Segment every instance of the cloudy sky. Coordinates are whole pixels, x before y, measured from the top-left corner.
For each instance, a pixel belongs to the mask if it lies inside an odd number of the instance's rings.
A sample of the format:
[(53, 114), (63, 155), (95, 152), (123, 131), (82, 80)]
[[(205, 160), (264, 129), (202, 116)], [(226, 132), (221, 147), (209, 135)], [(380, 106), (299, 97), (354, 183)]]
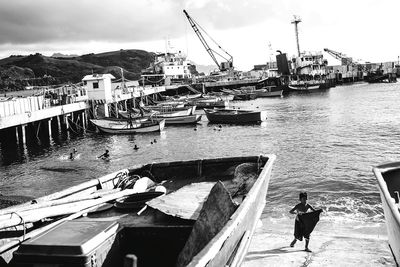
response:
[[(294, 26), (290, 23), (294, 15), (299, 15), (303, 21), (299, 24), (300, 36), (300, 50), (321, 51), (326, 48), (342, 52), (356, 59), (373, 62), (390, 61), (397, 61), (400, 51), (398, 35), (400, 27), (400, 0), (337, 0), (333, 1), (317, 0), (282, 0), (278, 1), (266, 0), (116, 0), (112, 1), (94, 0), (0, 0), (0, 58), (6, 57), (12, 54), (26, 54), (38, 52), (48, 55), (58, 52), (69, 54), (81, 54), (126, 49), (142, 49), (155, 52), (165, 51), (166, 37), (170, 40), (171, 46), (188, 54), (189, 59), (199, 64), (208, 65), (214, 64), (190, 26), (182, 11), (184, 9), (227, 51), (233, 56), (236, 68), (242, 70), (251, 69), (254, 64), (262, 64), (270, 60), (278, 49), (291, 55), (296, 53)], [(333, 58), (326, 56), (331, 64), (338, 64)]]

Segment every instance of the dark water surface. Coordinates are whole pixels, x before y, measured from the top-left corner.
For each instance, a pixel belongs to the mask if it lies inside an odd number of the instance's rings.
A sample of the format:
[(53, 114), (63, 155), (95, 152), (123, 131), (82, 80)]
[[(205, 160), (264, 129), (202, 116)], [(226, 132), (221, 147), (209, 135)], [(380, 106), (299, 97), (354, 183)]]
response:
[[(113, 171), (140, 163), (213, 157), (268, 154), (277, 154), (277, 159), (274, 166), (267, 199), (267, 205), (263, 216), (278, 218), (285, 216), (290, 208), (296, 204), (299, 190), (309, 191), (309, 202), (315, 206), (324, 208), (328, 219), (379, 223), (383, 221), (383, 214), (376, 182), (371, 170), (372, 166), (389, 161), (399, 160), (400, 150), (400, 84), (357, 84), (349, 86), (340, 86), (323, 93), (292, 95), (279, 99), (259, 99), (243, 102), (233, 102), (234, 106), (268, 110), (268, 121), (260, 125), (244, 126), (236, 126), (224, 125), (221, 131), (215, 130), (215, 125), (208, 124), (205, 117), (194, 132), (194, 126), (168, 127), (161, 133), (131, 136), (104, 135), (93, 133), (82, 135), (70, 134), (60, 140), (53, 140), (51, 145), (46, 148), (25, 148), (20, 151), (2, 149), (0, 161), (0, 191), (4, 194), (14, 194), (34, 196), (41, 196), (89, 179), (98, 177)], [(111, 161), (98, 160), (97, 156), (103, 153), (105, 149), (110, 149)], [(78, 158), (72, 161), (66, 159), (74, 147), (78, 150)], [(141, 148), (136, 152), (133, 148), (135, 143)], [(150, 144), (155, 138), (158, 143)]]

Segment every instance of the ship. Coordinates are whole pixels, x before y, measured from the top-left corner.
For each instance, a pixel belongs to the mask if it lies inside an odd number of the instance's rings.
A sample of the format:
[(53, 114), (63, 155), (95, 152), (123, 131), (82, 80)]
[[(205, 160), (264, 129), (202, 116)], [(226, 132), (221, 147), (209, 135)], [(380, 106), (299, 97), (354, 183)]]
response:
[(156, 85), (161, 86), (161, 85), (184, 84), (191, 83), (193, 75), (197, 73), (195, 65), (190, 61), (189, 61), (184, 53), (180, 51), (178, 52), (167, 51), (163, 53), (156, 53), (153, 61), (148, 68), (142, 70), (141, 76), (140, 85)]

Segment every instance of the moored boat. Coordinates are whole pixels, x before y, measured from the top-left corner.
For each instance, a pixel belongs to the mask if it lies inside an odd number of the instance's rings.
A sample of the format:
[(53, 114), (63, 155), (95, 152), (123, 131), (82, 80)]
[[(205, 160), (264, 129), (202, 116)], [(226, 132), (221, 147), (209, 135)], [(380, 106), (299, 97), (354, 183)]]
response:
[(168, 125), (176, 125), (191, 124), (195, 124), (201, 120), (202, 115), (195, 115), (175, 116), (166, 116), (168, 117), (161, 115), (156, 115), (152, 117), (152, 120), (157, 121), (165, 120), (165, 124)]
[(118, 120), (96, 119), (89, 120), (102, 132), (106, 133), (115, 134), (124, 134), (143, 133), (159, 131), (164, 130), (165, 120), (157, 121), (151, 121), (151, 119), (144, 120), (134, 120), (130, 121), (126, 120)]
[(282, 97), (283, 95), (283, 90), (273, 90), (274, 87), (273, 87), (269, 86), (271, 87), (266, 87), (259, 89), (255, 90), (256, 96), (259, 97)]
[(206, 98), (194, 99), (190, 101), (187, 102), (191, 105), (195, 105), (198, 108), (210, 108), (217, 107), (219, 108), (228, 106), (229, 102), (229, 101), (222, 100), (221, 98), (217, 97), (210, 97)]
[[(258, 221), (263, 211), (273, 163), (275, 159), (274, 155), (266, 156), (251, 156), (155, 163), (134, 166), (37, 199), (31, 202), (0, 210), (0, 226), (13, 226), (11, 232), (17, 237), (0, 247), (0, 254), (6, 266), (83, 266), (95, 262), (97, 266), (123, 266), (123, 262), (131, 260), (136, 257), (141, 266), (240, 266), (249, 246)], [(33, 223), (33, 227), (24, 232), (15, 230)], [(135, 202), (124, 206), (124, 200)], [(164, 189), (156, 191), (162, 183)]]
[(204, 109), (206, 115), (208, 120), (212, 123), (230, 123), (234, 124), (253, 123), (257, 123), (267, 120), (266, 111), (241, 110), (236, 109)]
[(377, 180), (383, 208), (386, 223), (388, 239), (390, 248), (395, 259), (397, 263), (400, 261), (400, 211), (399, 213), (400, 205), (400, 194), (399, 196), (400, 188), (400, 162), (396, 162), (378, 166), (372, 169)]
[(306, 83), (291, 83), (293, 84), (289, 84), (288, 87), (290, 90), (291, 91), (311, 91), (320, 89), (320, 84)]

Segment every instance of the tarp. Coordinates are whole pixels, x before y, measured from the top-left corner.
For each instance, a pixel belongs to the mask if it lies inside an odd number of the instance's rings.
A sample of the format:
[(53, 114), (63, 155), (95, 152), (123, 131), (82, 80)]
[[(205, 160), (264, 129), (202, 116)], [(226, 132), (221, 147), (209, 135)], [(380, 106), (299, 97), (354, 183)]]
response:
[(212, 189), (200, 212), (200, 214), (194, 225), (191, 233), (184, 247), (178, 257), (176, 266), (178, 267), (187, 265), (192, 259), (196, 255), (217, 235), (230, 219), (230, 218), (235, 211), (237, 207), (233, 202), (229, 193), (221, 182), (217, 182)]
[(212, 188), (215, 184), (215, 182), (204, 182), (200, 183), (193, 183), (185, 186), (172, 193), (156, 198), (146, 203), (147, 205), (164, 213), (170, 215), (181, 218), (186, 219), (196, 220), (202, 207), (204, 202), (207, 198)]
[(301, 240), (304, 238), (302, 237), (308, 238), (312, 232), (319, 220), (320, 213), (322, 212), (322, 209), (315, 211), (298, 215), (298, 220), (295, 221), (295, 232), (294, 234), (296, 239)]

